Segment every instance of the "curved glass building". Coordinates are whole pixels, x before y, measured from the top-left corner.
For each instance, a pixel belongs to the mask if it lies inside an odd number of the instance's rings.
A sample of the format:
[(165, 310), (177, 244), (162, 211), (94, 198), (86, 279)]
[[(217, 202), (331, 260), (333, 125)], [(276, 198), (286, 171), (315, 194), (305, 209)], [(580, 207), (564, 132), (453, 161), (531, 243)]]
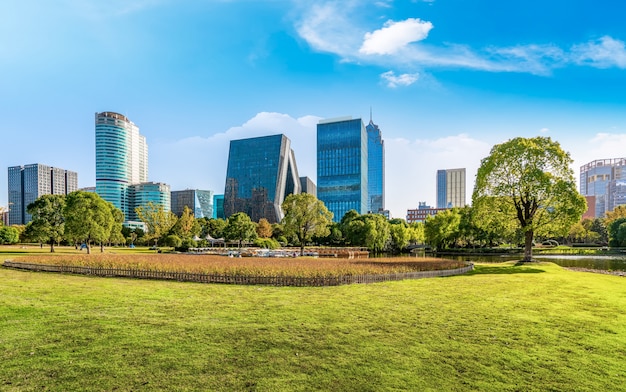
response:
[(129, 220), (129, 185), (147, 181), (148, 161), (147, 144), (144, 136), (139, 134), (139, 128), (125, 116), (114, 112), (95, 113), (96, 153), (96, 193), (124, 212), (126, 220)]

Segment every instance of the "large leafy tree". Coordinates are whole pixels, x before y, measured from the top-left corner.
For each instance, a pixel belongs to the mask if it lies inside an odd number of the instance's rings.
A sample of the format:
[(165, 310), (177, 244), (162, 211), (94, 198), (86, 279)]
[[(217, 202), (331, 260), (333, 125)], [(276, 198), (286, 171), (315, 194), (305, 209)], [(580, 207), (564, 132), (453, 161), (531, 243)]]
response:
[(62, 239), (64, 234), (64, 224), (63, 209), (65, 206), (65, 195), (43, 195), (27, 206), (27, 212), (32, 215), (32, 220), (29, 224), (31, 233), (36, 233), (38, 238), (43, 239), (49, 243), (50, 247), (50, 252), (55, 252), (54, 245)]
[(282, 205), (282, 208), (285, 215), (282, 221), (284, 230), (287, 235), (295, 235), (300, 244), (301, 255), (303, 255), (306, 242), (309, 242), (315, 236), (326, 236), (330, 233), (329, 226), (332, 223), (333, 215), (326, 207), (323, 202), (318, 199), (313, 195), (305, 193), (299, 194), (291, 194), (286, 197)]
[(473, 197), (473, 207), (481, 211), (486, 211), (493, 216), (501, 215), (503, 219), (516, 220), (524, 236), (524, 261), (532, 261), (532, 247), (534, 236), (549, 233), (567, 231), (571, 225), (579, 221), (586, 208), (586, 200), (577, 192), (573, 172), (570, 167), (572, 160), (569, 154), (562, 149), (559, 144), (548, 137), (523, 138), (518, 137), (493, 147), (489, 156), (483, 159), (477, 174)]
[(156, 245), (160, 239), (168, 233), (176, 223), (178, 218), (172, 211), (166, 211), (162, 205), (149, 202), (146, 205), (137, 207), (135, 210), (138, 217), (146, 226), (146, 230), (145, 237), (147, 241), (154, 240), (155, 244)]
[(459, 235), (459, 229), (461, 221), (461, 215), (458, 210), (456, 208), (438, 212), (436, 215), (428, 216), (424, 224), (424, 230), (426, 241), (438, 250), (447, 248), (455, 242)]
[(257, 234), (259, 238), (268, 238), (272, 237), (272, 226), (266, 218), (261, 218), (258, 223), (257, 228)]
[(0, 244), (13, 244), (18, 243), (19, 239), (19, 231), (16, 227), (10, 226), (0, 226)]
[(369, 248), (372, 252), (381, 252), (386, 247), (390, 237), (390, 225), (388, 220), (381, 214), (369, 214), (359, 215), (355, 210), (350, 210), (343, 217), (341, 223), (341, 227), (347, 243), (357, 246), (361, 246)]
[(248, 241), (256, 239), (257, 236), (256, 231), (256, 225), (245, 212), (240, 212), (232, 215), (227, 219), (227, 224), (223, 231), (224, 236), (226, 240), (238, 242), (239, 247), (241, 247), (244, 241)]
[(101, 251), (103, 251), (102, 244), (110, 238), (111, 232), (115, 223), (115, 217), (113, 213), (115, 207), (95, 193), (79, 191), (75, 191), (66, 196), (66, 203), (63, 211), (63, 215), (65, 219), (65, 230), (69, 238), (82, 241), (87, 245), (87, 253), (91, 254), (91, 242), (99, 242), (101, 245)]
[(390, 227), (390, 236), (391, 240), (389, 245), (392, 251), (399, 252), (401, 251), (409, 245), (410, 237), (410, 230), (408, 226), (404, 220), (400, 219), (394, 219), (389, 221)]
[(206, 238), (208, 234), (215, 239), (224, 237), (223, 232), (227, 224), (226, 220), (219, 218), (209, 218), (211, 219), (203, 218), (199, 218), (198, 221), (201, 227), (201, 238)]
[(190, 239), (198, 235), (201, 231), (201, 227), (199, 223), (195, 218), (191, 209), (186, 205), (181, 216), (177, 221), (172, 230), (179, 237), (184, 240)]

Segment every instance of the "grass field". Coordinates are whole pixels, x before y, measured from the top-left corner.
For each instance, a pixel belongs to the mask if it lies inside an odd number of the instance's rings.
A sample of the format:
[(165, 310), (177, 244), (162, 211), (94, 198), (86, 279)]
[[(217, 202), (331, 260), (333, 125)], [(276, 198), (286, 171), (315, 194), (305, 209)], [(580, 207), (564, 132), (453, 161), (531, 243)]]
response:
[(217, 285), (102, 278), (16, 271), (0, 268), (0, 390), (17, 391), (40, 390), (134, 390), (307, 391), (311, 390), (350, 391), (411, 390), (416, 391), (613, 391), (626, 390), (626, 282), (623, 277), (567, 271), (553, 264), (512, 265), (478, 265), (476, 271), (464, 276), (325, 288), (303, 288)]

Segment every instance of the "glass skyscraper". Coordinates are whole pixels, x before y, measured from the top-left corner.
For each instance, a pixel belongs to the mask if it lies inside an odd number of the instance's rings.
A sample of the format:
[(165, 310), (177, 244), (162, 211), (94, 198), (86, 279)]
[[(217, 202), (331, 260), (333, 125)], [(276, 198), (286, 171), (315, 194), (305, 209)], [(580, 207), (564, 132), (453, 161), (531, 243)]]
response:
[(222, 194), (215, 194), (213, 200), (213, 218), (216, 219), (225, 219), (224, 208), (224, 195)]
[(9, 224), (26, 224), (31, 221), (31, 215), (26, 211), (29, 204), (33, 202), (39, 197), (47, 194), (66, 195), (78, 189), (78, 181), (76, 172), (70, 171), (41, 164), (28, 164), (30, 165), (8, 167), (8, 174)]
[(626, 203), (626, 158), (617, 158), (613, 159), (602, 159), (593, 161), (580, 167), (580, 193), (584, 196), (593, 196), (595, 201), (595, 217), (599, 218), (604, 216), (607, 212), (611, 211), (616, 207)]
[(185, 205), (192, 210), (195, 218), (213, 218), (213, 192), (208, 190), (185, 189), (187, 190), (175, 191), (171, 191), (171, 211), (180, 217), (183, 213)]
[(385, 199), (384, 186), (385, 182), (384, 147), (384, 141), (378, 125), (374, 124), (370, 115), (370, 122), (366, 127), (368, 139), (368, 204), (367, 211), (373, 213), (382, 213), (385, 208)]
[(258, 222), (260, 218), (265, 218), (271, 223), (280, 222), (283, 216), (281, 205), (287, 195), (300, 193), (300, 183), (294, 153), (291, 148), (290, 141), (284, 134), (275, 135), (230, 141), (230, 145), (226, 180), (224, 196), (224, 213), (226, 217), (238, 212), (244, 212), (249, 215), (252, 220)]
[(457, 169), (437, 170), (437, 208), (441, 208), (464, 207), (466, 204), (466, 169), (464, 168)]
[(137, 184), (132, 184), (128, 186), (128, 203), (129, 209), (126, 221), (138, 221), (138, 218), (134, 208), (141, 206), (145, 206), (151, 203), (157, 206), (162, 206), (164, 211), (170, 211), (171, 207), (171, 197), (170, 186), (164, 183), (150, 182), (145, 182)]
[(96, 192), (104, 199), (110, 202), (124, 213), (127, 221), (134, 212), (134, 207), (130, 204), (129, 185), (146, 182), (148, 175), (148, 151), (145, 137), (140, 135), (138, 127), (125, 116), (112, 112), (95, 113), (96, 159)]
[(317, 126), (317, 196), (334, 215), (333, 221), (339, 222), (346, 212), (353, 209), (360, 214), (368, 213), (368, 139), (366, 129), (361, 119), (353, 119), (349, 117), (335, 119), (321, 120)]

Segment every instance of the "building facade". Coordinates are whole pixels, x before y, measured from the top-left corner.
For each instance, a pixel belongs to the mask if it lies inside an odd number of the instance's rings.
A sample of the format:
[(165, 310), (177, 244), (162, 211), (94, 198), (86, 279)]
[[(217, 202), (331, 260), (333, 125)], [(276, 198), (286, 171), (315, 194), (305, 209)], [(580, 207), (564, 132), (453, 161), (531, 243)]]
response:
[(187, 189), (185, 190), (171, 192), (171, 211), (180, 217), (183, 213), (185, 206), (191, 209), (195, 218), (213, 218), (213, 191), (205, 190)]
[(146, 182), (142, 183), (128, 185), (128, 205), (129, 209), (126, 221), (137, 222), (139, 219), (135, 210), (138, 207), (144, 207), (151, 203), (156, 206), (162, 206), (164, 211), (170, 211), (171, 207), (171, 196), (170, 187), (168, 184), (155, 182)]
[(407, 210), (406, 220), (409, 224), (417, 222), (425, 222), (428, 217), (435, 215), (441, 211), (447, 210), (447, 208), (434, 208), (428, 205), (424, 202), (418, 202), (418, 209), (411, 209)]
[(385, 210), (385, 175), (384, 142), (381, 131), (377, 125), (373, 123), (370, 112), (370, 119), (369, 123), (366, 127), (368, 139), (368, 212), (375, 213), (383, 213)]
[(335, 119), (321, 120), (317, 126), (317, 196), (334, 215), (333, 220), (338, 223), (347, 211), (354, 209), (360, 214), (368, 213), (368, 139), (366, 129), (361, 119), (353, 119), (349, 117)]
[(310, 194), (317, 197), (317, 188), (314, 182), (308, 177), (300, 177), (301, 192), (304, 193)]
[(464, 168), (457, 169), (437, 170), (437, 208), (443, 208), (464, 207), (466, 204), (466, 169)]
[(9, 214), (8, 216), (9, 224), (26, 224), (31, 221), (31, 215), (26, 211), (29, 204), (33, 202), (39, 197), (47, 194), (66, 195), (78, 189), (78, 173), (71, 171), (40, 164), (28, 164), (30, 165), (8, 167), (8, 188)]
[(213, 218), (216, 219), (225, 219), (224, 208), (224, 195), (222, 194), (216, 194), (213, 198)]
[(580, 193), (584, 196), (594, 196), (594, 217), (599, 218), (604, 216), (607, 212), (611, 211), (617, 206), (626, 204), (626, 158), (618, 158), (614, 159), (606, 159), (596, 160), (580, 167)]
[(96, 160), (96, 192), (105, 200), (110, 202), (124, 213), (126, 220), (129, 220), (130, 216), (134, 214), (134, 209), (130, 202), (129, 185), (143, 183), (148, 181), (148, 149), (145, 137), (139, 133), (139, 128), (125, 116), (114, 112), (95, 113)]
[(291, 147), (291, 142), (284, 134), (236, 140), (231, 140), (230, 145), (224, 196), (224, 213), (226, 218), (237, 212), (246, 212), (254, 222), (258, 222), (260, 218), (265, 218), (271, 223), (281, 222), (283, 215), (281, 205), (287, 195), (300, 193), (300, 183), (294, 153)]

